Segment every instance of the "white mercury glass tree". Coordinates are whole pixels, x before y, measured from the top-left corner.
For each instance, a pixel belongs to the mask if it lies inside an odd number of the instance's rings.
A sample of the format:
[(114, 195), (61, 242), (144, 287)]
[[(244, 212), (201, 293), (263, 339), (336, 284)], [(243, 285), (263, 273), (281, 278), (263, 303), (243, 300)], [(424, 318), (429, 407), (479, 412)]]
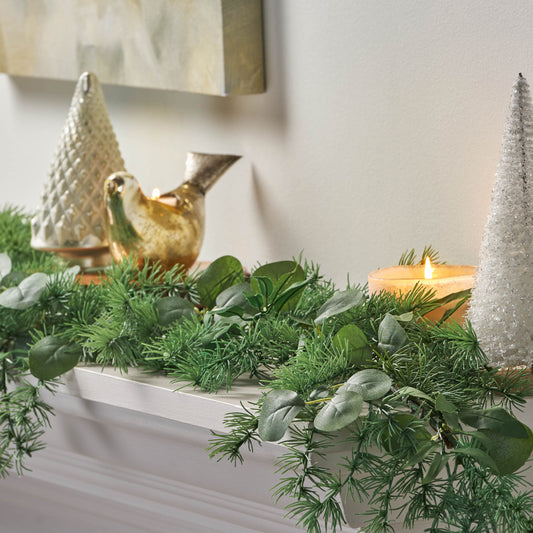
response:
[(62, 135), (44, 187), (41, 206), (32, 221), (32, 246), (37, 249), (56, 252), (84, 266), (98, 266), (106, 263), (110, 259), (105, 228), (106, 220), (103, 193), (104, 181), (113, 172), (126, 170), (112, 126), (108, 116), (103, 93), (97, 78), (94, 74), (87, 72), (82, 74), (77, 84)]
[(514, 86), (502, 146), (502, 151), (481, 247), (479, 264), (468, 316), (477, 334), (482, 348), (493, 365), (507, 367), (525, 364), (531, 365), (533, 358), (533, 153), (533, 117), (528, 83), (521, 73)]

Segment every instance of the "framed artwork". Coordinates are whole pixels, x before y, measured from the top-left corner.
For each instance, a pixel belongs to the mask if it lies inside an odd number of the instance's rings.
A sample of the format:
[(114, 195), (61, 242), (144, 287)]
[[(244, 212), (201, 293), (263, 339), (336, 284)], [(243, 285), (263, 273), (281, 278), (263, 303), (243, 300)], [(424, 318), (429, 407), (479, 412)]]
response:
[(83, 71), (93, 71), (103, 83), (184, 91), (216, 95), (249, 94), (264, 91), (262, 12), (261, 0), (0, 0), (0, 71), (13, 75), (76, 80)]

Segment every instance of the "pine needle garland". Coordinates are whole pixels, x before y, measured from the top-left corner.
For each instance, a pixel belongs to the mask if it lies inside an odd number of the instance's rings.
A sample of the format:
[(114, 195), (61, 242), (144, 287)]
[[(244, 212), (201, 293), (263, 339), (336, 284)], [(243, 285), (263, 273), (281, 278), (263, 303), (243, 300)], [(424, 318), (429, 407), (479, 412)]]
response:
[[(290, 500), (286, 512), (310, 533), (339, 532), (350, 518), (343, 502), (362, 501), (367, 509), (365, 533), (393, 532), (398, 519), (409, 530), (421, 521), (429, 521), (428, 532), (526, 533), (533, 528), (533, 494), (520, 469), (533, 448), (533, 434), (511, 414), (524, 406), (529, 387), (522, 372), (502, 374), (490, 367), (472, 326), (453, 322), (430, 323), (421, 316), (439, 304), (432, 292), (418, 286), (400, 297), (385, 293), (369, 296), (363, 287), (349, 285), (342, 291), (322, 276), (316, 264), (299, 260), (262, 265), (246, 277), (237, 259), (216, 261), (203, 273), (186, 274), (179, 267), (167, 272), (157, 268), (136, 269), (133, 259), (111, 267), (100, 285), (83, 286), (53, 256), (37, 256), (29, 248), (28, 221), (17, 209), (0, 212), (5, 231), (0, 252), (0, 389), (0, 475), (25, 471), (27, 460), (44, 446), (42, 435), (53, 409), (39, 397), (43, 387), (53, 391), (56, 378), (79, 362), (114, 366), (124, 372), (134, 365), (151, 372), (163, 372), (181, 384), (188, 383), (211, 392), (230, 388), (237, 377), (247, 376), (263, 385), (264, 396), (225, 418), (226, 431), (212, 434), (210, 456), (239, 464), (264, 441), (279, 441), (283, 449), (277, 465), (279, 480), (273, 496)], [(510, 446), (512, 458), (491, 447), (491, 440)], [(13, 290), (23, 282), (30, 284), (29, 296)], [(47, 274), (28, 281), (28, 275), (37, 271)], [(437, 257), (435, 250), (427, 247), (422, 255)], [(415, 252), (404, 255), (405, 262), (415, 261)]]

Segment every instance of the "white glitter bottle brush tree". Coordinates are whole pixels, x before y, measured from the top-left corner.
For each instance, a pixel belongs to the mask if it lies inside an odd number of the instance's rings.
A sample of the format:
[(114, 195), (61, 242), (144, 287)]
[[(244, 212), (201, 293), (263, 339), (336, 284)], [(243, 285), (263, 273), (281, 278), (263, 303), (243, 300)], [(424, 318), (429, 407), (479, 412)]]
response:
[(32, 221), (32, 247), (41, 250), (55, 252), (84, 267), (99, 267), (111, 261), (106, 233), (106, 219), (103, 195), (105, 179), (114, 172), (126, 170), (107, 111), (103, 94), (97, 76), (87, 72), (82, 74), (77, 84), (64, 128), (43, 190), (41, 207)]
[(529, 86), (525, 78), (520, 74), (513, 88), (509, 111), (502, 144), (502, 151), (481, 247), (479, 264), (468, 316), (477, 334), (481, 346), (494, 366), (508, 367), (526, 364), (531, 365), (533, 361), (533, 312), (531, 308), (533, 301), (533, 118)]

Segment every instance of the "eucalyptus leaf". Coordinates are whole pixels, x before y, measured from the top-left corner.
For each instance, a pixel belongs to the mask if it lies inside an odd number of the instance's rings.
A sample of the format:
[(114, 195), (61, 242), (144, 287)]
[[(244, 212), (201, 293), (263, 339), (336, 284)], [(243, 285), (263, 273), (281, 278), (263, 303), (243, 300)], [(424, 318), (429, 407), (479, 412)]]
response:
[(29, 308), (36, 304), (40, 297), (47, 287), (48, 281), (48, 275), (41, 273), (35, 273), (24, 279), (17, 287), (8, 288), (0, 294), (0, 306), (18, 310), (24, 310)]
[(197, 281), (197, 289), (202, 302), (210, 309), (215, 306), (217, 296), (227, 288), (240, 283), (244, 282), (244, 274), (242, 266), (240, 262), (237, 258), (228, 255), (220, 257), (208, 266), (206, 270), (202, 272)]
[(256, 312), (245, 295), (250, 292), (250, 284), (247, 282), (243, 282), (227, 288), (218, 295), (216, 299), (216, 313), (225, 316), (237, 315), (241, 317), (247, 315), (252, 316)]
[[(484, 429), (475, 432), (475, 438), (484, 443), (486, 447), (488, 455), (493, 459), (497, 466), (500, 474), (505, 475), (515, 472), (524, 466), (529, 459), (533, 450), (533, 434), (529, 428), (524, 424), (524, 428), (528, 434), (528, 438), (519, 438), (509, 437), (493, 431)], [(491, 444), (486, 444), (487, 439)], [(480, 436), (484, 435), (485, 439)]]
[(12, 264), (11, 260), (8, 254), (6, 253), (1, 253), (0, 256), (0, 281), (11, 272)]
[(494, 444), (493, 433), (486, 430), (478, 430), (480, 431), (469, 432), (469, 434), (482, 444), (489, 452), (491, 450)]
[(236, 313), (243, 310), (235, 305), (234, 311), (229, 310), (221, 315), (215, 312), (214, 322), (221, 325), (238, 326), (241, 328), (246, 327), (249, 322)]
[(364, 369), (354, 374), (348, 379), (347, 383), (353, 386), (359, 387), (363, 400), (368, 401), (376, 400), (386, 395), (389, 391), (392, 385), (392, 380), (387, 374), (377, 369)]
[(443, 413), (457, 413), (457, 407), (453, 403), (446, 399), (443, 394), (439, 393), (436, 397), (435, 402), (435, 408), (439, 411)]
[(328, 402), (322, 408), (314, 419), (314, 424), (315, 428), (321, 431), (336, 431), (346, 426), (358, 418), (362, 410), (363, 402), (363, 398), (358, 392), (342, 391), (338, 391), (336, 395)]
[(406, 312), (400, 315), (396, 315), (395, 317), (397, 321), (407, 323), (412, 321), (414, 317), (414, 313), (411, 311), (407, 312)]
[(378, 348), (381, 350), (386, 352), (390, 355), (394, 354), (408, 342), (408, 338), (405, 331), (394, 316), (388, 313), (387, 313), (378, 328)]
[(405, 386), (397, 390), (394, 394), (395, 397), (408, 396), (427, 400), (433, 404), (435, 401), (434, 399), (425, 393), (415, 388), (409, 386)]
[(317, 316), (315, 319), (315, 323), (319, 325), (328, 319), (339, 314), (349, 310), (361, 304), (364, 300), (364, 293), (358, 289), (347, 289), (347, 290), (336, 293), (319, 308)]
[[(305, 281), (305, 273), (302, 267), (294, 261), (277, 261), (279, 262), (268, 263), (257, 268), (251, 276), (250, 281), (252, 292), (256, 293), (260, 292), (260, 283), (262, 278), (267, 278), (273, 284), (272, 291), (268, 296), (268, 303), (274, 303), (277, 296), (281, 294), (287, 288), (296, 283)], [(286, 298), (282, 305), (277, 306), (277, 311), (289, 311), (295, 308), (301, 295), (301, 291), (295, 291), (290, 298)]]
[(266, 305), (266, 302), (264, 298), (261, 294), (257, 294), (245, 293), (244, 295), (250, 306), (254, 309), (258, 311), (260, 311), (264, 309)]
[(348, 392), (357, 392), (357, 393), (362, 395), (363, 391), (362, 387), (359, 384), (355, 383), (351, 383), (348, 381), (343, 384), (337, 389), (337, 393)]
[(462, 430), (458, 414), (457, 412), (442, 412), (443, 417), (446, 424), (451, 428), (457, 430)]
[[(203, 332), (199, 339), (202, 346), (204, 347), (208, 347), (214, 342), (225, 336), (230, 330), (234, 325), (232, 322), (228, 323), (223, 321), (215, 322), (215, 327)], [(209, 321), (209, 318), (206, 317), (206, 320)]]
[(313, 280), (309, 279), (293, 283), (289, 287), (275, 295), (272, 302), (273, 309), (277, 312), (294, 308), (299, 299), (304, 288)]
[(233, 305), (222, 308), (215, 308), (208, 313), (215, 315), (215, 319), (219, 319), (217, 317), (231, 318), (236, 317), (240, 319), (244, 316), (244, 309), (240, 306), (236, 305)]
[(48, 336), (43, 338), (33, 345), (29, 353), (29, 360), (30, 370), (33, 375), (39, 379), (44, 380), (49, 380), (59, 376), (76, 366), (82, 353), (82, 347), (75, 343), (70, 343), (63, 339), (53, 336)]
[(176, 296), (170, 296), (162, 298), (155, 303), (155, 307), (158, 313), (158, 323), (162, 326), (168, 326), (173, 322), (193, 317), (196, 313), (193, 304), (189, 301), (183, 298)]
[(407, 466), (414, 466), (422, 462), (430, 453), (434, 451), (438, 448), (440, 448), (440, 444), (434, 441), (429, 441), (421, 446), (407, 461)]
[(342, 351), (349, 362), (360, 366), (372, 362), (372, 351), (369, 345), (366, 337), (362, 330), (357, 326), (353, 324), (347, 324), (341, 328), (333, 338), (333, 346)]
[(494, 472), (499, 473), (499, 469), (495, 461), (486, 453), (480, 449), (476, 448), (464, 447), (466, 448), (457, 448), (451, 452), (457, 455), (464, 455), (474, 459), (479, 463), (492, 469)]
[(252, 289), (256, 290), (258, 286), (254, 286), (257, 282), (257, 278), (265, 277), (271, 280), (276, 288), (280, 286), (282, 289), (295, 282), (301, 281), (305, 280), (305, 274), (303, 269), (296, 261), (279, 261), (277, 262), (267, 263), (258, 267), (253, 273), (251, 279)]
[[(272, 296), (274, 292), (274, 284), (270, 278), (263, 276), (254, 276), (254, 281), (258, 282), (253, 286), (257, 285), (258, 290), (257, 292), (262, 295), (267, 303)], [(251, 291), (251, 284), (250, 289)]]
[(424, 485), (428, 484), (435, 480), (446, 464), (450, 458), (449, 454), (436, 453), (432, 461), (428, 470), (421, 483)]
[(266, 394), (260, 413), (258, 425), (258, 433), (263, 441), (278, 441), (283, 437), (288, 427), (292, 421), (305, 405), (304, 401), (296, 392), (289, 390), (273, 390)]
[(326, 386), (319, 386), (311, 392), (309, 396), (309, 400), (314, 400), (327, 398), (330, 394), (330, 388)]
[(459, 416), (462, 422), (477, 429), (487, 429), (509, 437), (520, 438), (528, 438), (528, 433), (523, 424), (501, 407), (494, 407), (483, 410), (466, 410), (459, 412)]

